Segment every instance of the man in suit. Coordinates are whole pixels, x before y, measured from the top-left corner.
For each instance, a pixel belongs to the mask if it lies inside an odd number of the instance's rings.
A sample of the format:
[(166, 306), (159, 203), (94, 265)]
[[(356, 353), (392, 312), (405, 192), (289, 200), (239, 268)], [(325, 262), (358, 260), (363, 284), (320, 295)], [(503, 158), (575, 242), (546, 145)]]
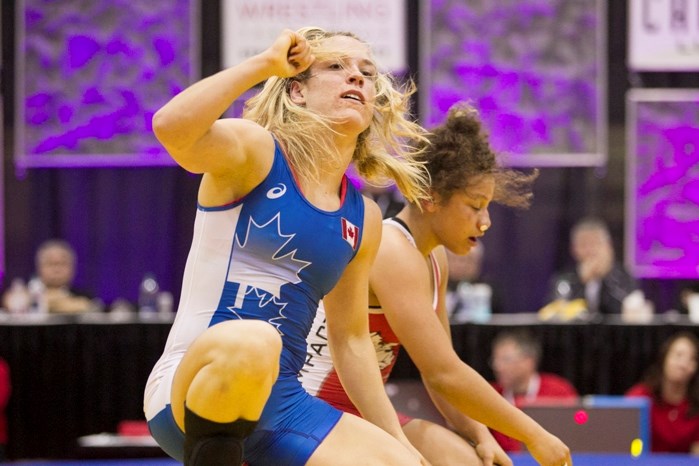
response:
[(572, 227), (570, 239), (570, 253), (575, 262), (574, 268), (557, 274), (552, 281), (550, 296), (551, 300), (562, 299), (569, 301), (577, 299), (585, 299), (587, 310), (592, 314), (621, 314), (622, 303), (627, 296), (640, 288), (637, 280), (629, 274), (622, 265), (616, 261), (611, 237), (608, 227), (602, 220), (595, 218), (583, 218)]

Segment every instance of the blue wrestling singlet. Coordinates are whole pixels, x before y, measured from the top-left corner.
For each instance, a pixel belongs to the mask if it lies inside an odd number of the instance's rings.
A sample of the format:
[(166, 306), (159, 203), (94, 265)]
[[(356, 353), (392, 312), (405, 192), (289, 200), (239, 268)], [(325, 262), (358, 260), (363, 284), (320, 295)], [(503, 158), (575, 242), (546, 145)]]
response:
[(154, 436), (170, 455), (182, 460), (182, 433), (175, 424), (169, 407), (171, 382), (178, 364), (191, 342), (209, 326), (231, 319), (255, 319), (267, 321), (279, 330), (283, 343), (280, 364), (280, 373), (256, 430), (245, 442), (246, 460), (250, 465), (304, 464), (341, 417), (340, 412), (306, 393), (297, 378), (306, 358), (306, 340), (320, 300), (333, 288), (360, 246), (364, 216), (364, 200), (347, 178), (343, 179), (341, 208), (333, 212), (322, 211), (308, 202), (301, 193), (279, 145), (275, 143), (274, 164), (264, 181), (243, 198), (228, 205), (217, 207), (198, 207), (194, 227), (194, 235), (185, 270), (180, 303), (164, 352), (152, 371), (146, 387), (144, 409)]

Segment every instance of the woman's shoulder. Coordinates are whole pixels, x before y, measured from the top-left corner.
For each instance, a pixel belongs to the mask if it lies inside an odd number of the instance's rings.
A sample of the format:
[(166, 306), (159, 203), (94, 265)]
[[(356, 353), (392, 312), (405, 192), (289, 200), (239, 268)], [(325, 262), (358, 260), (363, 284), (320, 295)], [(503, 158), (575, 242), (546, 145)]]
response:
[(276, 146), (277, 140), (272, 132), (253, 121), (245, 119), (232, 119), (235, 125), (237, 125), (238, 136), (249, 146), (259, 150), (266, 151)]
[(415, 249), (414, 243), (412, 239), (412, 234), (405, 224), (392, 218), (387, 218), (382, 221), (382, 244), (385, 243), (393, 246), (398, 250), (402, 250)]

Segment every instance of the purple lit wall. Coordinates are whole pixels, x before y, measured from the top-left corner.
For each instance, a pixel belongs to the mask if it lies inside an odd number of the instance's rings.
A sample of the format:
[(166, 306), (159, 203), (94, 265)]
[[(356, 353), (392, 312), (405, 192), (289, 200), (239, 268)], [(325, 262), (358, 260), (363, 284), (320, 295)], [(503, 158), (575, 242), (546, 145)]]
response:
[[(5, 272), (5, 220), (4, 205), (5, 201), (4, 196), (5, 189), (4, 182), (4, 163), (0, 165), (0, 283), (3, 283)], [(3, 120), (4, 110), (1, 116), (0, 114), (0, 148), (3, 148), (3, 155), (4, 153), (4, 118)], [(0, 9), (0, 32), (4, 24), (4, 18)], [(4, 109), (3, 95), (0, 95), (0, 103)], [(0, 33), (0, 50), (2, 50), (1, 44), (2, 38)]]
[(172, 165), (171, 161), (151, 132), (152, 114), (173, 95), (196, 79), (199, 73), (198, 52), (198, 5), (196, 0), (143, 1), (23, 0), (17, 7), (16, 151), (15, 158), (18, 167), (117, 166)]
[(627, 97), (627, 139), (628, 143), (627, 164), (627, 236), (626, 241), (628, 266), (639, 276), (653, 278), (699, 278), (699, 90), (663, 89), (635, 89)]
[(428, 127), (441, 122), (450, 106), (460, 100), (470, 101), (479, 111), (490, 133), (493, 146), (504, 155), (507, 163), (514, 166), (584, 166), (603, 165), (606, 160), (606, 21), (606, 3), (601, 0), (527, 0), (471, 0), (467, 2), (455, 0), (426, 0), (422, 18), (431, 18), (425, 22), (425, 48), (422, 52), (421, 97), (424, 120)]

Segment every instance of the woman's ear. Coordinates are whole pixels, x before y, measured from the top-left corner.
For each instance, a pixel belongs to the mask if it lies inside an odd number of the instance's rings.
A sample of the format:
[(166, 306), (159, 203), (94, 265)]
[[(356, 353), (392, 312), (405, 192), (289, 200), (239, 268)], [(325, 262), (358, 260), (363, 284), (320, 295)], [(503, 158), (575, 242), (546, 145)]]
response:
[(292, 102), (298, 105), (305, 105), (305, 89), (299, 81), (294, 80), (289, 83), (289, 95)]
[(430, 199), (425, 199), (420, 201), (421, 206), (422, 210), (430, 213), (435, 212), (438, 206), (439, 202), (439, 196), (435, 193), (431, 193)]

